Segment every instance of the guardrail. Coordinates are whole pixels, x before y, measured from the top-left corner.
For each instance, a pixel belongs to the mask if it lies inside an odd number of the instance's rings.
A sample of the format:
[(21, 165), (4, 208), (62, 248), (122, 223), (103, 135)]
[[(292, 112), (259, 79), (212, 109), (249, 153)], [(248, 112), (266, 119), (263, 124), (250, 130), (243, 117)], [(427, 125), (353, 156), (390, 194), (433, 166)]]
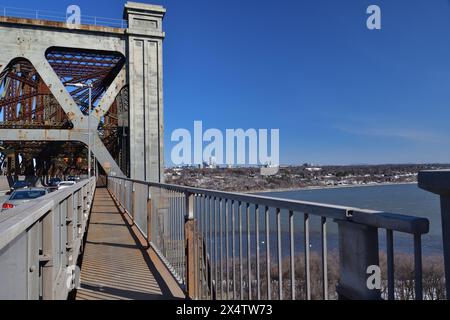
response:
[[(338, 227), (339, 280), (336, 291), (340, 299), (382, 299), (381, 290), (367, 285), (369, 266), (379, 266), (379, 229), (386, 229), (387, 269), (387, 293), (382, 297), (394, 300), (394, 232), (401, 232), (413, 235), (414, 258), (414, 276), (415, 298), (422, 299), (422, 251), (421, 236), (429, 231), (429, 221), (424, 218), (339, 206), (245, 194), (234, 193), (147, 182), (117, 177), (108, 177), (108, 189), (119, 205), (123, 207), (190, 296), (195, 299), (311, 299), (311, 253), (310, 226), (312, 217), (320, 217), (320, 259), (322, 298), (329, 299), (327, 227), (328, 222), (336, 222)], [(301, 267), (297, 258), (300, 253), (304, 258)], [(287, 287), (289, 296), (283, 294)]]
[(418, 173), (418, 186), (423, 189), (433, 193), (440, 197), (441, 215), (441, 220), (443, 244), (444, 266), (445, 280), (446, 298), (450, 300), (450, 170), (425, 170)]
[[(66, 23), (68, 15), (64, 13), (56, 11), (40, 10), (28, 9), (24, 8), (6, 7), (0, 7), (0, 16), (7, 17), (25, 18), (32, 19), (36, 19), (52, 21), (62, 22)], [(127, 20), (101, 17), (94, 16), (90, 16), (82, 14), (80, 17), (80, 24), (87, 25), (103, 26), (119, 28), (127, 28), (128, 22)]]
[(71, 187), (51, 193), (43, 197), (9, 210), (0, 213), (0, 299), (47, 299), (66, 299), (72, 288), (72, 282), (76, 277), (76, 269), (75, 265), (82, 246), (83, 237), (85, 233), (95, 186), (95, 177), (88, 180), (82, 181)]

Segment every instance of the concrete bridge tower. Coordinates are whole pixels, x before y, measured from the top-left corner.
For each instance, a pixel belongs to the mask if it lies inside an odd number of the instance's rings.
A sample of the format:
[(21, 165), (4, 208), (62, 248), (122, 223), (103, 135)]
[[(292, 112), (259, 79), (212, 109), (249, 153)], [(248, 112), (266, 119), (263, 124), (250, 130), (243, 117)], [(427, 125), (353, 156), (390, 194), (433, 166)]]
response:
[(138, 179), (144, 178), (148, 181), (162, 181), (163, 177), (163, 93), (162, 84), (163, 76), (162, 53), (162, 43), (164, 36), (162, 29), (162, 21), (166, 10), (159, 6), (127, 2), (124, 11), (124, 19), (128, 20), (127, 39), (128, 74), (130, 101), (129, 99), (130, 116), (129, 120), (130, 132), (130, 177)]

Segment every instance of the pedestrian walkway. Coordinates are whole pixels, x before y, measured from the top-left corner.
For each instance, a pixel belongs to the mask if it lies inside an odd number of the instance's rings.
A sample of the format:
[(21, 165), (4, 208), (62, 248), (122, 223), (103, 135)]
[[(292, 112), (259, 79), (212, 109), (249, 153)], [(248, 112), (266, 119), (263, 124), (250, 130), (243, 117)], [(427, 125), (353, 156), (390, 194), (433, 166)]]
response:
[(76, 294), (76, 300), (114, 300), (119, 299), (136, 300), (173, 299), (184, 298), (180, 289), (173, 289), (173, 279), (167, 280), (168, 274), (162, 275), (159, 271), (161, 267), (141, 244), (130, 225), (128, 218), (120, 212), (106, 188), (97, 188), (95, 193), (81, 270), (81, 287)]

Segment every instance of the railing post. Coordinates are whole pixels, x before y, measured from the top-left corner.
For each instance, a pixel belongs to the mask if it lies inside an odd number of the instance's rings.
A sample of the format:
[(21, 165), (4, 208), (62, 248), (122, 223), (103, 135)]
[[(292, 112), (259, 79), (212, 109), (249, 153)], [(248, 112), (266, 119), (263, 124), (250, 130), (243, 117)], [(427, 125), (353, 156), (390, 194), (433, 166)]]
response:
[(118, 197), (118, 199), (119, 205), (123, 207), (123, 190), (122, 186), (123, 184), (123, 180), (119, 180)]
[(136, 198), (137, 195), (135, 187), (135, 183), (133, 182), (131, 182), (131, 188), (132, 186), (131, 193), (131, 206), (130, 204), (131, 210), (130, 215), (131, 215), (133, 222), (134, 225), (135, 223), (135, 210), (136, 204), (138, 200)]
[(39, 300), (39, 277), (40, 277), (38, 268), (39, 264), (39, 257), (40, 245), (38, 240), (41, 235), (39, 233), (40, 226), (40, 222), (36, 222), (27, 232), (27, 238), (28, 262), (27, 266), (28, 272), (28, 285), (27, 283), (28, 294), (27, 298), (30, 300)]
[(152, 197), (150, 189), (150, 187), (148, 187), (147, 198), (147, 239), (148, 245), (150, 248), (151, 239), (152, 221)]
[(54, 300), (54, 278), (55, 280), (53, 257), (54, 259), (54, 212), (52, 209), (44, 218), (42, 224), (42, 255), (40, 256), (40, 260), (42, 264), (42, 298), (45, 300)]
[(67, 241), (66, 245), (67, 253), (68, 264), (73, 266), (76, 262), (76, 257), (73, 256), (74, 248), (74, 247), (76, 240), (74, 226), (75, 217), (74, 212), (73, 193), (67, 200), (66, 222), (67, 228), (66, 230), (67, 234)]
[(128, 187), (128, 181), (124, 181), (124, 201), (123, 203), (125, 211), (129, 211), (128, 209), (129, 201), (129, 197), (128, 192), (129, 194), (129, 188), (125, 188)]
[(198, 262), (196, 253), (195, 242), (195, 231), (194, 208), (194, 194), (186, 192), (185, 195), (185, 206), (186, 210), (185, 215), (185, 243), (186, 249), (185, 253), (186, 269), (186, 280), (187, 290), (188, 296), (192, 299), (197, 299), (197, 278), (196, 265)]
[(367, 273), (368, 267), (373, 265), (379, 267), (379, 258), (378, 235), (377, 228), (355, 223), (350, 221), (336, 220), (338, 227), (339, 263), (339, 282), (336, 289), (340, 300), (372, 300), (381, 299), (381, 293), (379, 289), (371, 289), (367, 284), (368, 277), (371, 275)]
[(87, 221), (91, 207), (89, 197), (89, 185), (87, 184), (84, 189), (83, 195), (84, 193), (83, 200), (83, 206), (82, 225), (83, 225), (82, 230), (83, 235), (85, 233)]
[(444, 264), (445, 274), (446, 298), (450, 300), (450, 170), (435, 170), (433, 171), (421, 171), (418, 175), (418, 186), (423, 189), (438, 195), (440, 196), (441, 214), (441, 219), (443, 243)]

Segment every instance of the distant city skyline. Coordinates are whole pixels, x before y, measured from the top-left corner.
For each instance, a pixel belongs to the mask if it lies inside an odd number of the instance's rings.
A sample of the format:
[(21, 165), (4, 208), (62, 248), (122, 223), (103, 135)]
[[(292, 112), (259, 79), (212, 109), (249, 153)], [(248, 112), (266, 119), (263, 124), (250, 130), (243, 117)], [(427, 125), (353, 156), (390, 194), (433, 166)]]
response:
[[(280, 129), (280, 164), (287, 165), (308, 162), (321, 164), (450, 163), (450, 10), (450, 3), (446, 0), (386, 1), (284, 0), (280, 1), (256, 0), (239, 1), (235, 0), (152, 0), (143, 2), (164, 5), (168, 11), (163, 24), (166, 37), (164, 44), (164, 94), (165, 158), (166, 166), (170, 166), (171, 134), (177, 128), (191, 129), (194, 121), (201, 120), (208, 128), (253, 128)], [(80, 5), (82, 15), (122, 18), (123, 1), (55, 1), (5, 0), (0, 5), (4, 6), (65, 12), (66, 7), (71, 4)], [(382, 9), (382, 30), (368, 30), (366, 26), (366, 8), (374, 3)]]
[[(450, 161), (448, 162), (424, 163), (360, 163), (338, 164), (312, 163), (285, 164), (280, 164), (280, 168), (293, 167), (300, 167), (304, 166), (312, 168), (327, 167), (334, 167), (332, 166), (341, 167), (351, 167), (366, 166), (370, 167), (379, 166), (411, 165), (449, 165)], [(197, 168), (201, 167), (205, 168), (207, 165), (209, 169), (210, 168), (258, 168), (263, 165), (223, 165), (211, 164), (207, 161), (200, 165), (183, 165), (165, 164), (165, 168)]]

